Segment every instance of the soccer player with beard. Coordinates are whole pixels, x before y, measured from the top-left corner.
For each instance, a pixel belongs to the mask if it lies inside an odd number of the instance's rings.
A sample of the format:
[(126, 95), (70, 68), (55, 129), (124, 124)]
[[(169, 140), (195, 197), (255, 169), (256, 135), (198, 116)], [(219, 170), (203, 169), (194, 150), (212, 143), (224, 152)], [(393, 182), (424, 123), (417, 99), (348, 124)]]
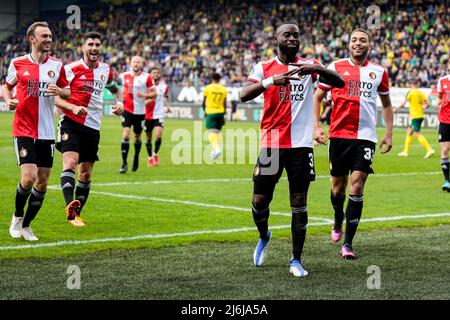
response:
[(319, 143), (325, 144), (328, 136), (320, 126), (319, 114), (321, 101), (330, 89), (333, 102), (329, 136), (330, 140), (329, 151), (330, 171), (332, 179), (331, 202), (335, 212), (335, 221), (331, 234), (332, 241), (337, 242), (341, 240), (343, 234), (342, 227), (344, 216), (344, 207), (347, 185), (349, 185), (349, 198), (345, 214), (346, 223), (344, 243), (340, 251), (341, 258), (352, 259), (357, 257), (353, 251), (352, 244), (362, 213), (363, 203), (363, 191), (368, 174), (373, 173), (372, 164), (377, 142), (376, 125), (378, 111), (377, 102), (377, 96), (379, 94), (383, 108), (383, 114), (386, 125), (386, 133), (380, 144), (380, 150), (382, 154), (389, 152), (392, 147), (393, 111), (390, 99), (388, 74), (383, 67), (367, 60), (371, 48), (369, 33), (363, 29), (356, 29), (351, 33), (349, 45), (350, 58), (338, 60), (329, 65), (327, 69), (337, 71), (345, 79), (345, 87), (338, 88), (321, 78), (314, 96), (314, 106), (315, 140)]
[[(438, 92), (437, 108), (439, 109), (439, 142), (441, 150), (441, 166), (444, 176), (444, 183), (441, 190), (450, 192), (450, 187), (449, 170), (450, 164), (448, 156), (450, 149), (450, 75), (446, 75), (438, 80), (437, 88)], [(450, 71), (450, 60), (447, 66)]]
[(119, 172), (125, 174), (128, 168), (127, 163), (127, 158), (129, 149), (130, 131), (131, 126), (133, 126), (134, 136), (134, 146), (135, 150), (132, 171), (137, 171), (139, 163), (139, 155), (141, 147), (141, 135), (145, 118), (145, 103), (146, 99), (155, 99), (157, 92), (153, 89), (156, 89), (151, 76), (147, 72), (143, 72), (144, 60), (138, 56), (134, 56), (131, 60), (131, 71), (121, 74), (119, 78), (123, 86), (124, 105), (123, 120), (122, 124), (123, 128), (123, 133), (121, 146), (121, 150), (123, 162), (122, 167)]
[[(38, 241), (30, 226), (31, 221), (36, 217), (43, 203), (53, 162), (53, 156), (55, 137), (54, 115), (55, 95), (65, 99), (71, 96), (63, 65), (61, 61), (50, 56), (52, 41), (52, 34), (46, 22), (35, 22), (27, 29), (27, 39), (31, 45), (31, 53), (24, 56), (13, 59), (10, 64), (3, 93), (6, 104), (10, 110), (15, 110), (13, 125), (14, 146), (21, 172), (21, 179), (17, 187), (14, 212), (9, 230), (11, 237), (16, 238), (22, 237), (27, 241)], [(13, 90), (16, 86), (16, 98), (13, 97)], [(28, 199), (28, 207), (24, 214), (24, 209)]]
[(268, 229), (269, 205), (272, 199), (275, 187), (285, 167), (289, 181), (290, 203), (292, 210), (292, 218), (291, 225), (293, 249), (290, 261), (290, 273), (297, 277), (305, 277), (308, 273), (302, 266), (301, 257), (306, 234), (307, 222), (307, 194), (310, 184), (315, 178), (313, 151), (313, 83), (319, 75), (329, 83), (337, 87), (342, 87), (344, 83), (343, 79), (334, 71), (325, 69), (318, 61), (303, 59), (298, 56), (300, 45), (300, 32), (297, 22), (283, 22), (276, 30), (274, 38), (277, 42), (278, 54), (275, 58), (256, 64), (253, 68), (241, 92), (240, 98), (242, 102), (251, 100), (263, 93), (264, 97), (264, 111), (261, 123), (261, 151), (254, 169), (253, 176), (254, 185), (253, 190), (252, 210), (253, 218), (259, 232), (260, 238), (253, 254), (255, 266), (259, 267), (266, 261), (268, 246), (273, 233)]
[[(60, 135), (57, 149), (63, 153), (63, 170), (61, 174), (61, 185), (66, 205), (66, 217), (74, 227), (82, 227), (86, 225), (80, 217), (81, 210), (86, 202), (90, 191), (91, 177), (95, 161), (99, 160), (97, 155), (99, 146), (101, 121), (103, 110), (103, 90), (106, 86), (114, 96), (116, 103), (112, 108), (114, 114), (121, 115), (123, 111), (122, 94), (113, 78), (111, 67), (105, 63), (99, 62), (99, 58), (101, 47), (101, 35), (96, 32), (88, 32), (83, 36), (84, 41), (82, 46), (83, 58), (66, 66), (65, 70), (72, 94), (68, 100), (56, 99), (56, 106), (63, 110), (59, 126)], [(75, 190), (75, 169), (78, 165), (78, 183)], [(74, 114), (72, 110), (78, 109), (83, 109), (83, 114)]]

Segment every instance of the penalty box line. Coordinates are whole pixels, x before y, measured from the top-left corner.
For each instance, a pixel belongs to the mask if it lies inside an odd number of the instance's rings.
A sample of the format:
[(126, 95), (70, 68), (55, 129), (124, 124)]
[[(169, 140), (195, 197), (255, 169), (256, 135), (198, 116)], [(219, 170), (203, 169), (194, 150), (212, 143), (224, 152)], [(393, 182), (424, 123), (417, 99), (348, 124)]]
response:
[[(185, 237), (210, 234), (224, 234), (251, 231), (255, 231), (255, 227), (244, 227), (242, 228), (237, 228), (217, 230), (206, 230), (166, 234), (150, 234), (126, 237), (108, 238), (103, 238), (87, 240), (70, 240), (46, 243), (11, 246), (4, 246), (0, 247), (0, 251), (30, 249), (48, 247), (69, 246), (95, 243), (116, 242), (121, 242), (145, 239), (158, 239), (162, 238)], [(391, 221), (409, 219), (418, 219), (438, 217), (450, 217), (450, 212), (448, 213), (427, 214), (415, 215), (410, 215), (391, 217), (385, 217), (362, 219), (361, 222), (367, 223), (383, 221)], [(290, 225), (282, 225), (272, 226), (269, 228), (273, 230), (278, 229), (288, 229), (292, 227)], [(329, 222), (313, 222), (308, 224), (308, 226), (318, 226), (329, 225)]]

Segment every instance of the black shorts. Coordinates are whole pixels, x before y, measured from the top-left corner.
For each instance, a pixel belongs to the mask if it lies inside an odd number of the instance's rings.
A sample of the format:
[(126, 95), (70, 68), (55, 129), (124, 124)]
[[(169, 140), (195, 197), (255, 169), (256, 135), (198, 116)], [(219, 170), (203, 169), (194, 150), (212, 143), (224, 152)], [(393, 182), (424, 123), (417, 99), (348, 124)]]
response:
[(161, 118), (157, 119), (147, 120), (145, 120), (145, 130), (147, 133), (151, 133), (154, 127), (160, 127), (164, 128), (164, 120)]
[(141, 134), (143, 130), (143, 126), (145, 118), (145, 114), (139, 115), (133, 114), (129, 112), (125, 111), (124, 111), (122, 115), (122, 127), (132, 128), (130, 127), (133, 126), (133, 132), (136, 134)]
[(450, 142), (450, 124), (444, 123), (441, 122), (439, 125), (439, 142)]
[(282, 174), (284, 168), (286, 169), (289, 185), (290, 193), (307, 192), (310, 181), (315, 181), (315, 175), (313, 148), (299, 148), (277, 149), (265, 148), (261, 149), (253, 174), (254, 188), (254, 194), (272, 194), (275, 186)]
[(14, 137), (14, 148), (16, 153), (17, 159), (19, 165), (26, 164), (35, 164), (39, 167), (50, 168), (53, 166), (55, 140), (45, 140), (35, 139), (27, 137)]
[(351, 172), (356, 171), (354, 170), (365, 172), (369, 174), (374, 173), (372, 166), (373, 159), (375, 152), (376, 145), (374, 142), (366, 140), (331, 138), (330, 137), (329, 150), (330, 172), (332, 176), (338, 177), (341, 176), (347, 176)]
[(79, 158), (78, 163), (87, 162), (94, 162), (99, 160), (98, 153), (100, 138), (100, 133), (99, 131), (85, 126), (67, 118), (64, 118), (64, 120), (60, 122), (59, 126), (60, 134), (58, 143), (56, 145), (57, 150), (63, 153), (71, 151), (79, 153)]

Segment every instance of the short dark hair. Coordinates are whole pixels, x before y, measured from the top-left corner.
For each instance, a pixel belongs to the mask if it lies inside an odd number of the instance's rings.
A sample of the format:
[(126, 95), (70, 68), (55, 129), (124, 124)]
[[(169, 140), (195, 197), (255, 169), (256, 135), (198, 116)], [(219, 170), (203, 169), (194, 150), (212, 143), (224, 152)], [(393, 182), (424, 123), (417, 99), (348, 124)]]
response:
[(27, 37), (32, 36), (34, 36), (35, 31), (37, 27), (44, 27), (49, 28), (49, 27), (48, 23), (44, 21), (39, 21), (41, 22), (35, 22), (28, 27), (27, 32)]
[(350, 39), (352, 35), (356, 32), (361, 32), (365, 33), (368, 37), (369, 41), (371, 40), (371, 37), (369, 32), (365, 29), (359, 27), (355, 29), (351, 32), (350, 37)]
[(288, 20), (281, 22), (276, 26), (276, 30), (274, 31), (277, 31), (281, 26), (289, 24), (292, 24), (296, 26), (300, 29), (300, 27), (299, 23), (295, 20)]
[(152, 67), (150, 70), (150, 74), (153, 70), (157, 70), (157, 71), (161, 72), (161, 69), (158, 67)]
[(221, 77), (221, 75), (219, 73), (215, 72), (213, 74), (212, 72), (211, 79), (215, 81), (220, 81)]
[(88, 32), (83, 35), (83, 42), (84, 42), (89, 39), (99, 39), (101, 41), (102, 39), (102, 35), (98, 32)]

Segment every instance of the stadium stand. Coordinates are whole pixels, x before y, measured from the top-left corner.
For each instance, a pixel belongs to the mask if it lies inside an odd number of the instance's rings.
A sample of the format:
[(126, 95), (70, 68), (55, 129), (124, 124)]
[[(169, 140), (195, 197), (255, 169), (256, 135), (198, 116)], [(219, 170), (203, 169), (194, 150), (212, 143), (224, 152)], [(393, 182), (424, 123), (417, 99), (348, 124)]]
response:
[[(117, 5), (103, 5), (95, 10), (81, 13), (89, 16), (89, 22), (82, 21), (82, 31), (97, 30), (105, 34), (104, 60), (112, 65), (117, 75), (125, 70), (132, 55), (141, 55), (153, 65), (160, 65), (169, 83), (202, 85), (207, 82), (212, 69), (224, 75), (224, 79), (229, 86), (242, 84), (256, 60), (269, 58), (274, 55), (270, 41), (276, 23), (281, 20), (296, 19), (304, 32), (302, 55), (317, 59), (325, 64), (346, 55), (350, 31), (356, 26), (364, 26), (368, 16), (365, 9), (373, 2), (365, 1), (304, 1), (300, 4), (296, 1), (244, 3), (240, 1), (213, 1), (209, 0), (181, 2), (171, 0), (152, 3)], [(381, 28), (372, 32), (373, 49), (370, 59), (387, 67), (392, 86), (405, 87), (411, 78), (419, 78), (421, 87), (428, 87), (446, 72), (446, 63), (449, 59), (450, 50), (450, 18), (450, 7), (446, 7), (444, 1), (399, 1), (377, 1), (381, 11)], [(54, 21), (49, 21), (54, 35), (54, 55), (67, 63), (79, 58), (80, 30), (67, 30), (64, 16), (58, 19), (55, 15)], [(9, 62), (12, 58), (27, 53), (28, 45), (24, 37), (26, 25), (22, 30), (0, 43), (0, 73), (3, 82), (6, 75)]]

